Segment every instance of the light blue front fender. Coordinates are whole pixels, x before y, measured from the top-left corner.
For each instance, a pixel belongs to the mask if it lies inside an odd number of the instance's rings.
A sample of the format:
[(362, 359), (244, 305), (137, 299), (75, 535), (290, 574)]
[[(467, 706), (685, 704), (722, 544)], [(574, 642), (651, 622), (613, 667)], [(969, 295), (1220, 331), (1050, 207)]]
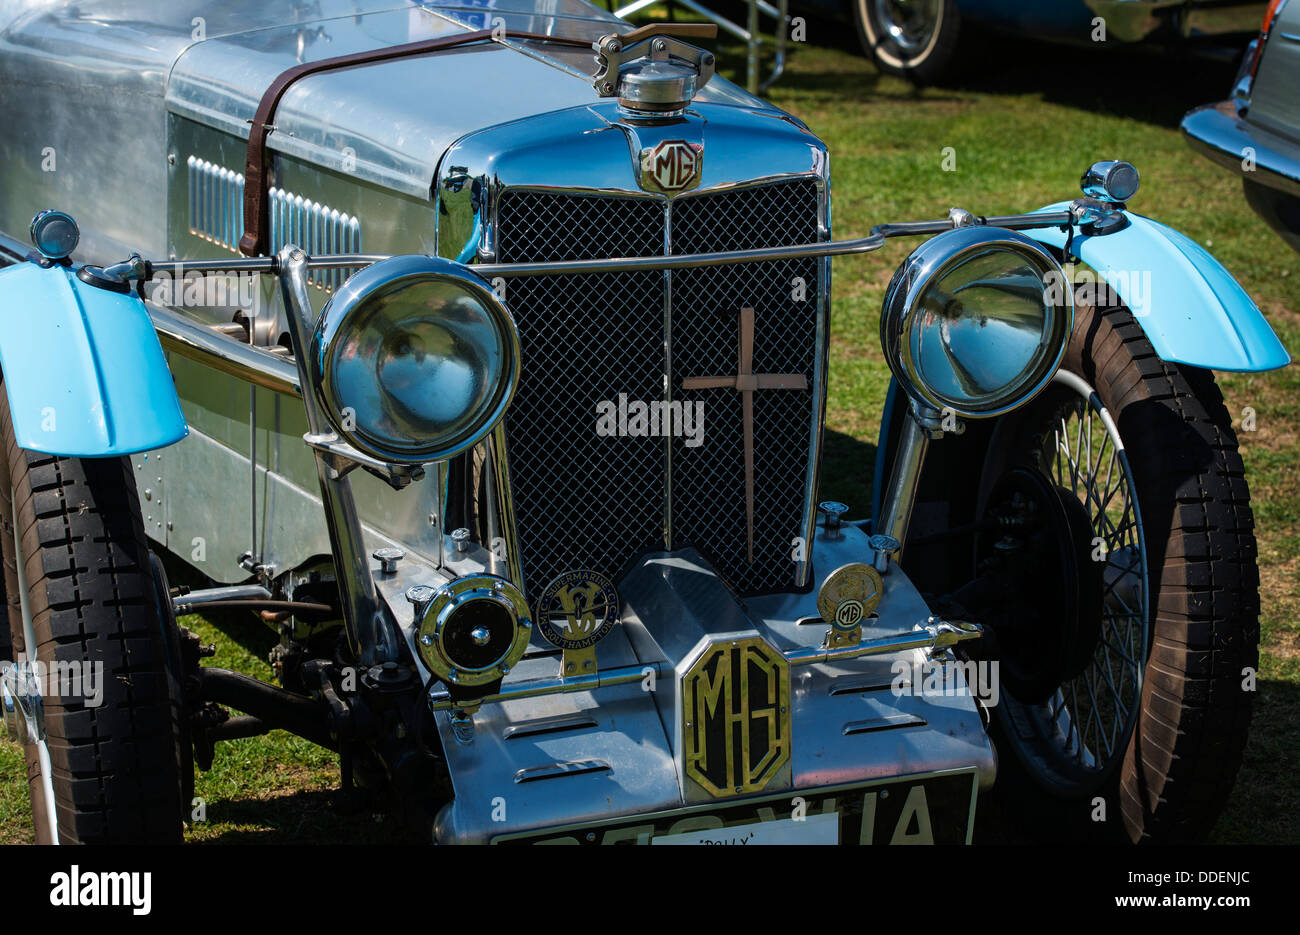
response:
[(19, 447), (49, 454), (86, 457), (115, 456), (163, 447), (184, 438), (187, 429), (167, 363), (143, 302), (136, 295), (111, 292), (83, 282), (62, 265), (44, 268), (28, 261), (0, 270), (0, 364)]
[[(1092, 238), (1077, 232), (1070, 250), (1099, 273), (1122, 298), (1146, 334), (1158, 356), (1167, 361), (1226, 371), (1266, 371), (1289, 364), (1290, 356), (1250, 296), (1213, 256), (1179, 231), (1127, 211), (1129, 226), (1118, 232)], [(1051, 228), (1024, 232), (1041, 242), (1060, 249), (1065, 246), (1066, 232)], [(1070, 203), (1064, 202), (1041, 209), (1048, 212), (1068, 209)]]

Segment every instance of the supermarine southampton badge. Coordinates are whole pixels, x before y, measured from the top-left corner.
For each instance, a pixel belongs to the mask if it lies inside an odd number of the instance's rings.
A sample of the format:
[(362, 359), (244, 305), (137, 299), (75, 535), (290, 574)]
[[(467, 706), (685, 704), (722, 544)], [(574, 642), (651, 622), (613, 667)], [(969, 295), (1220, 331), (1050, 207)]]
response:
[(713, 797), (756, 792), (764, 788), (788, 763), (791, 755), (789, 666), (783, 655), (759, 636), (721, 641), (708, 647), (682, 678), (683, 745), (685, 774)]
[(641, 151), (641, 187), (649, 191), (672, 193), (694, 188), (700, 183), (703, 145), (690, 143), (683, 140), (662, 141), (652, 148), (646, 148)]
[(587, 570), (574, 570), (560, 575), (549, 583), (538, 598), (536, 617), (541, 632), (552, 644), (564, 650), (581, 650), (591, 648), (607, 635), (620, 618), (619, 597), (612, 581), (600, 573)]

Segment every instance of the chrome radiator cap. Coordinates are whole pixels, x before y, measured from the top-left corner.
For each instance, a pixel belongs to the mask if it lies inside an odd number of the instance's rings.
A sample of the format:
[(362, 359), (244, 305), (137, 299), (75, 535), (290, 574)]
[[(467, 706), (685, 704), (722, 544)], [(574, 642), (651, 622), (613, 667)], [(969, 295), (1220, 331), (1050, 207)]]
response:
[(714, 75), (714, 54), (679, 40), (673, 36), (706, 36), (711, 28), (693, 24), (652, 24), (628, 33), (606, 35), (593, 44), (598, 64), (592, 85), (602, 97), (616, 97), (621, 105), (632, 112), (671, 113), (683, 110)]

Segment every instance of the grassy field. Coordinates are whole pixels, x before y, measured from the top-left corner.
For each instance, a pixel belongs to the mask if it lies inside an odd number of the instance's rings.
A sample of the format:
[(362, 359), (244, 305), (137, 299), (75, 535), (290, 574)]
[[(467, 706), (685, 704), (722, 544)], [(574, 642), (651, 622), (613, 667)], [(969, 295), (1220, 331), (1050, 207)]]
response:
[[(1216, 255), (1256, 299), (1293, 353), (1300, 347), (1300, 259), (1255, 217), (1243, 200), (1239, 181), (1191, 152), (1177, 133), (1177, 121), (1189, 107), (1225, 96), (1233, 67), (1125, 52), (1111, 54), (1000, 40), (970, 43), (965, 72), (949, 84), (918, 91), (901, 81), (879, 75), (856, 51), (844, 26), (812, 22), (808, 44), (796, 47), (788, 73), (770, 93), (774, 102), (797, 115), (829, 143), (832, 152), (835, 236), (864, 236), (876, 222), (943, 217), (954, 204), (980, 214), (1014, 213), (1075, 196), (1081, 170), (1099, 158), (1126, 158), (1139, 166), (1144, 184), (1132, 208), (1184, 231)], [(1254, 496), (1263, 587), (1261, 670), (1254, 726), (1235, 792), (1212, 838), (1217, 842), (1300, 842), (1300, 798), (1292, 778), (1300, 765), (1300, 468), (1300, 371), (1294, 366), (1269, 375), (1221, 375), (1222, 388), (1234, 418), (1253, 408), (1256, 430), (1239, 432)], [(220, 746), (212, 771), (198, 777), (197, 793), (207, 801), (207, 820), (191, 825), (190, 841), (392, 841), (398, 832), (372, 815), (343, 815), (327, 805), (338, 779), (337, 758), (279, 732)], [(876, 435), (888, 374), (878, 346), (878, 313), (885, 285), (912, 245), (896, 241), (874, 255), (836, 259), (826, 484), (822, 495), (867, 508)], [(214, 663), (269, 677), (266, 655), (273, 638), (251, 621), (213, 624), (193, 618), (183, 621), (219, 647)], [(11, 742), (0, 743), (0, 842), (30, 837), (21, 753)], [(979, 838), (1004, 840), (1011, 836), (995, 814), (981, 819)], [(724, 49), (723, 73), (738, 75), (738, 49)], [(941, 168), (947, 146), (956, 158), (953, 172)]]

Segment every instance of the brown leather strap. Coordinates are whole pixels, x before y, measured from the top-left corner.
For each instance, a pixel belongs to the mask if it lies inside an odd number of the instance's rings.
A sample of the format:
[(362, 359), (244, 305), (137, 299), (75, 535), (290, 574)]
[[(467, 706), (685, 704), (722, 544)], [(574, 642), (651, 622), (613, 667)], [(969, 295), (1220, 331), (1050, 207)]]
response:
[(717, 37), (717, 25), (710, 23), (693, 24), (689, 23), (650, 23), (621, 35), (622, 47), (627, 48), (639, 41), (650, 36), (662, 36), (680, 38), (713, 39)]
[(319, 73), (431, 53), (495, 38), (509, 38), (544, 42), (591, 50), (593, 41), (517, 31), (480, 30), (340, 56), (297, 65), (281, 73), (264, 92), (255, 115), (247, 143), (244, 189), (244, 231), (239, 244), (240, 251), (248, 257), (266, 253), (268, 228), (268, 174), (266, 170), (266, 142), (273, 125), (275, 112), (282, 97), (293, 84), (302, 78)]

